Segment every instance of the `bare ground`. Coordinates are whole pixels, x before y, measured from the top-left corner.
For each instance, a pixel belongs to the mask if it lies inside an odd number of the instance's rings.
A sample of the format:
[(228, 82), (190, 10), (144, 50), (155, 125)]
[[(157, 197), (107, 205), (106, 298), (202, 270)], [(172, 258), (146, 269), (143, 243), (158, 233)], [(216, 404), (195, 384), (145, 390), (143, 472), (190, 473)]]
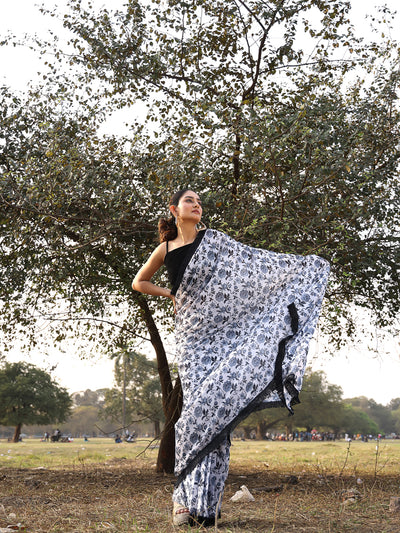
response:
[[(206, 531), (200, 528), (177, 528), (171, 525), (171, 498), (174, 476), (156, 474), (152, 465), (145, 461), (122, 460), (113, 460), (107, 465), (101, 464), (58, 470), (5, 468), (0, 470), (0, 532), (8, 526), (31, 532), (74, 532), (105, 531), (167, 533), (171, 532)], [(207, 530), (228, 533), (248, 532), (299, 533), (329, 532), (400, 533), (400, 512), (389, 512), (390, 496), (400, 496), (400, 481), (397, 476), (383, 475), (363, 479), (363, 484), (357, 484), (356, 478), (314, 474), (288, 475), (233, 466), (227, 481), (221, 518), (217, 529), (213, 527)], [(253, 494), (256, 501), (249, 503), (233, 503), (229, 499), (244, 483)]]

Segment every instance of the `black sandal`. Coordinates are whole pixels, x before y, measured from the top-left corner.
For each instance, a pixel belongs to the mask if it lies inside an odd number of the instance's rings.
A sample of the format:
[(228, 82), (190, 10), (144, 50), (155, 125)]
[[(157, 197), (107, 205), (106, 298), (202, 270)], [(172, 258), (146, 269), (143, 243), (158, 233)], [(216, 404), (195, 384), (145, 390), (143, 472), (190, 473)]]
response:
[(197, 526), (210, 527), (214, 526), (216, 521), (216, 517), (214, 516), (207, 517), (201, 516), (194, 516), (190, 515), (189, 520), (189, 525), (192, 526)]

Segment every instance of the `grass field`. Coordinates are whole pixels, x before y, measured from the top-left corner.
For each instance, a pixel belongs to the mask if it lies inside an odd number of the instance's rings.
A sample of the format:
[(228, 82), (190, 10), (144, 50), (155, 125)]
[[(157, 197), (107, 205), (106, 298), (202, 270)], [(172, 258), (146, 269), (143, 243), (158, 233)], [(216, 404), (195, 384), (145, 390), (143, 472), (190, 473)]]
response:
[[(310, 442), (233, 441), (230, 472), (226, 486), (221, 521), (209, 530), (227, 533), (250, 532), (324, 532), (400, 533), (400, 513), (389, 511), (390, 497), (400, 496), (400, 441), (364, 442)], [(93, 439), (88, 442), (78, 439), (71, 443), (45, 443), (29, 439), (17, 444), (0, 441), (0, 532), (9, 525), (30, 532), (87, 532), (92, 531), (165, 533), (177, 531), (193, 533), (206, 530), (192, 527), (176, 528), (171, 525), (171, 499), (174, 477), (155, 473), (154, 466), (158, 449), (145, 449), (149, 441), (115, 444), (111, 439)], [(244, 483), (252, 493), (256, 501), (249, 503), (234, 503), (229, 500)]]

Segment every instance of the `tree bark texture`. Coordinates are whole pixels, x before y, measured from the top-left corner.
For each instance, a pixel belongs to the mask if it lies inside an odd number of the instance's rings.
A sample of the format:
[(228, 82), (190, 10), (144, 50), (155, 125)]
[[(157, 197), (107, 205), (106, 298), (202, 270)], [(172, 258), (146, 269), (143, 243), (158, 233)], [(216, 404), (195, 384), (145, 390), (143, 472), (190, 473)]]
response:
[(175, 461), (175, 431), (174, 426), (180, 415), (182, 406), (182, 391), (179, 377), (173, 386), (173, 384), (166, 354), (164, 346), (151, 312), (144, 297), (139, 296), (137, 300), (143, 314), (143, 318), (149, 331), (151, 342), (156, 353), (158, 370), (161, 385), (163, 409), (165, 417), (165, 422), (164, 429), (162, 433), (156, 467), (157, 472), (173, 473)]
[(15, 443), (18, 443), (20, 438), (22, 425), (20, 422), (15, 428), (13, 439), (14, 444)]

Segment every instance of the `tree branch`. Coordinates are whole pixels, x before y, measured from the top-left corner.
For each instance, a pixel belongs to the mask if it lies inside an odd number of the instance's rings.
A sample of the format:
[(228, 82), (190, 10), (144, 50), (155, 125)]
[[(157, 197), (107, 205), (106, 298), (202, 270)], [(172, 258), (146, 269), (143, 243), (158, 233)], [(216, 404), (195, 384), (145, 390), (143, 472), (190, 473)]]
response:
[(262, 54), (264, 50), (264, 46), (269, 33), (272, 27), (275, 23), (277, 15), (284, 2), (284, 0), (281, 1), (276, 8), (273, 13), (270, 20), (269, 24), (266, 28), (260, 20), (242, 0), (238, 0), (243, 7), (248, 10), (261, 27), (263, 29), (263, 33), (258, 50), (258, 55), (256, 65), (255, 75), (253, 77), (253, 81), (251, 85), (243, 94), (242, 101), (244, 101), (253, 93), (254, 98), (254, 91), (258, 81), (261, 71)]

